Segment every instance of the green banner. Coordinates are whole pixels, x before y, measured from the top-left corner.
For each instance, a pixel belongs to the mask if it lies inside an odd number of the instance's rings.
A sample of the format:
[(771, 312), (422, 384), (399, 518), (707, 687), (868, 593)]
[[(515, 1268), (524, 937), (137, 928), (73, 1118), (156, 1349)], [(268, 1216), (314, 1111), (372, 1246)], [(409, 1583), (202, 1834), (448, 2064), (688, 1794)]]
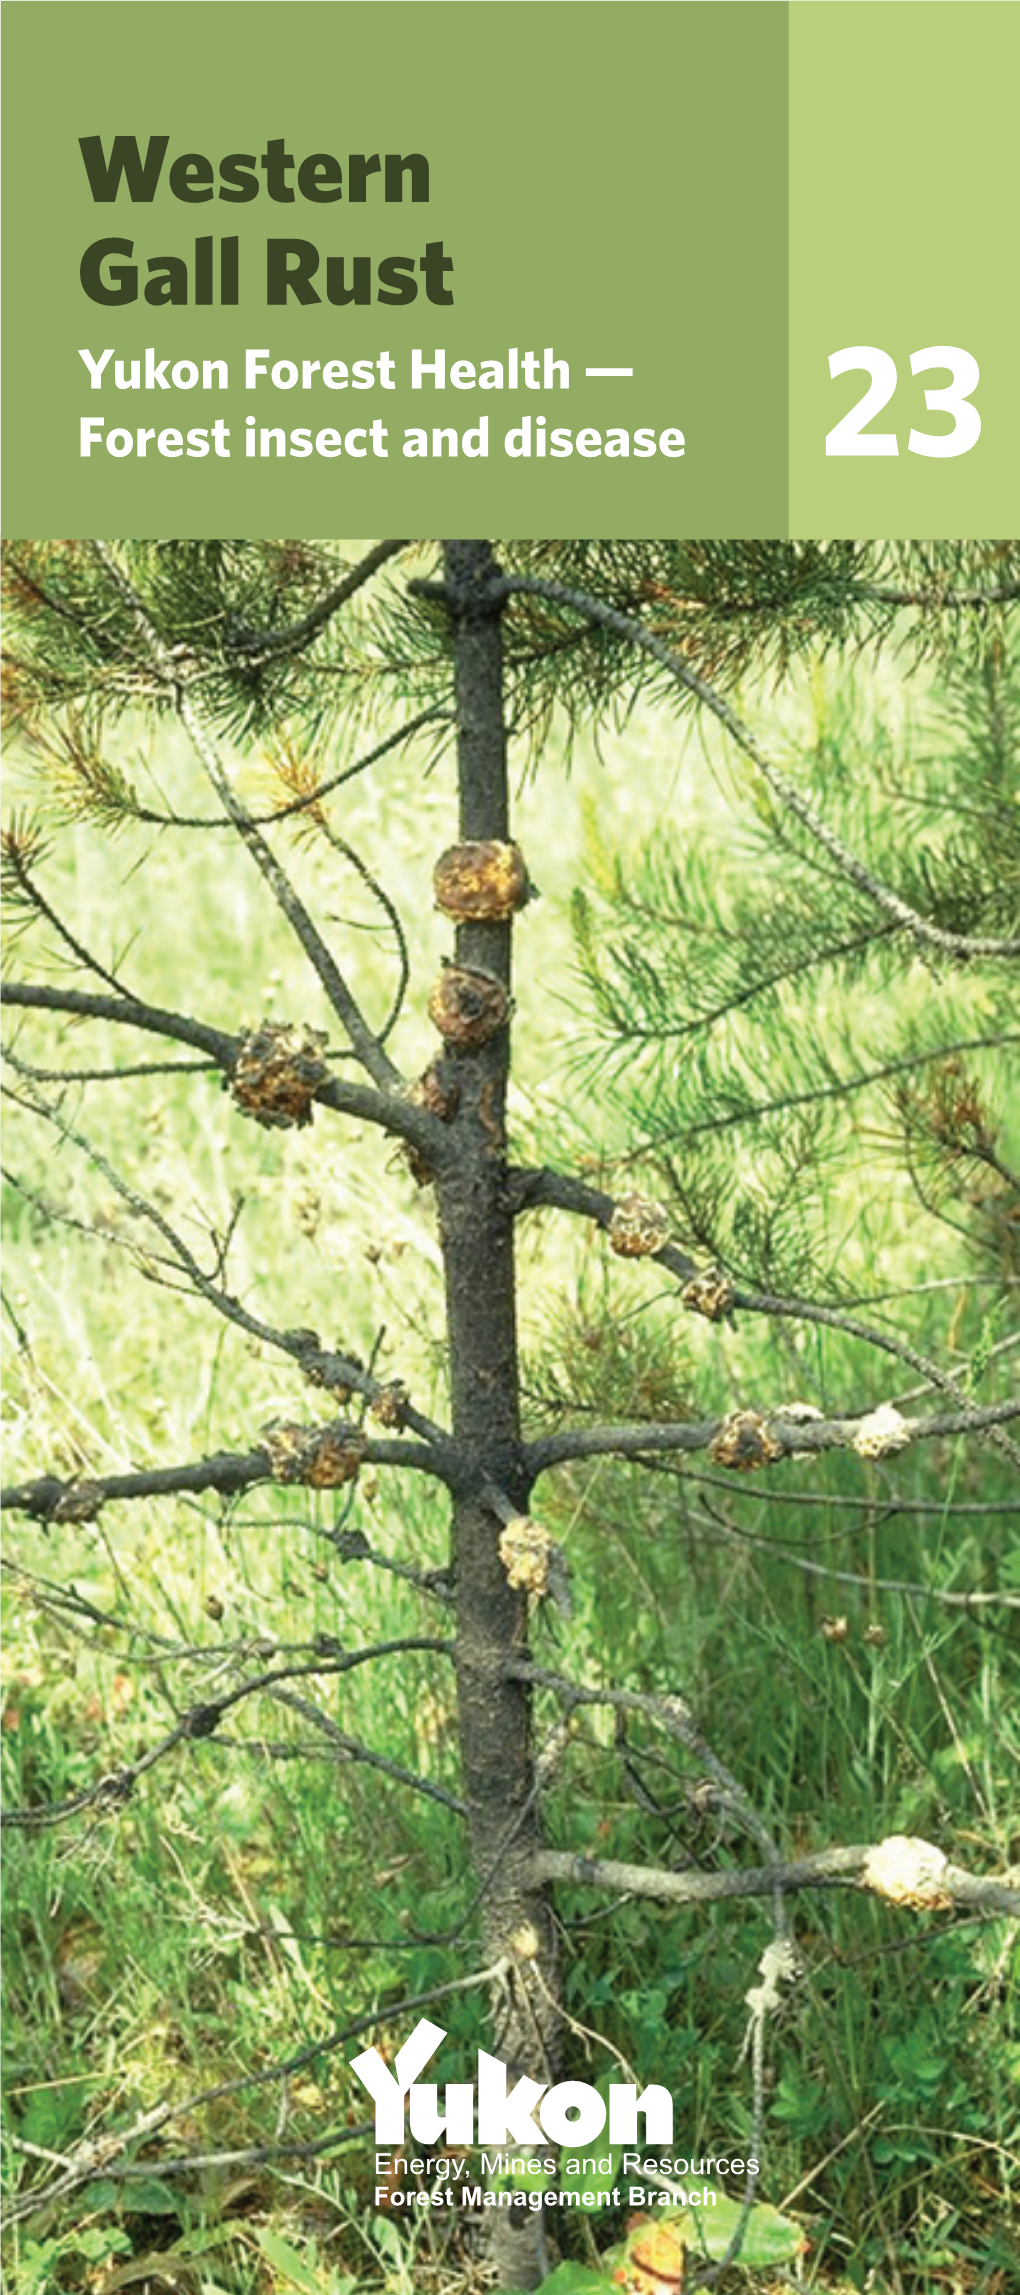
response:
[(787, 9), (778, 5), (340, 5), (63, 2), (9, 7), (7, 19), (8, 331), (6, 527), (35, 534), (422, 531), (475, 526), (510, 533), (781, 532), (785, 521)]

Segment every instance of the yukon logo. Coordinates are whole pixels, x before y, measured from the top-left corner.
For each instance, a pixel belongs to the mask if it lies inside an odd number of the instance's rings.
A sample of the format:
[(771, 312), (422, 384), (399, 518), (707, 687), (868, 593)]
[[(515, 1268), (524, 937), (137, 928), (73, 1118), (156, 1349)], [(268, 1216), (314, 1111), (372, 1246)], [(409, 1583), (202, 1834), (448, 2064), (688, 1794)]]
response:
[(543, 2141), (576, 2147), (594, 2141), (608, 2127), (608, 2142), (623, 2145), (638, 2142), (638, 2114), (643, 2115), (645, 2145), (673, 2143), (673, 2109), (671, 2093), (661, 2085), (649, 2084), (639, 2093), (635, 2085), (615, 2083), (609, 2087), (609, 2101), (585, 2081), (567, 2081), (552, 2086), (521, 2076), (508, 2091), (508, 2071), (503, 2061), (479, 2050), (476, 2083), (446, 2082), (441, 2107), (438, 2085), (418, 2078), (446, 2036), (443, 2029), (422, 2018), (396, 2057), (392, 2071), (374, 2046), (351, 2061), (351, 2069), (374, 2100), (376, 2142), (399, 2145), (406, 2141), (405, 2111), (413, 2138), (425, 2147), (440, 2143), (502, 2147), (542, 2145)]

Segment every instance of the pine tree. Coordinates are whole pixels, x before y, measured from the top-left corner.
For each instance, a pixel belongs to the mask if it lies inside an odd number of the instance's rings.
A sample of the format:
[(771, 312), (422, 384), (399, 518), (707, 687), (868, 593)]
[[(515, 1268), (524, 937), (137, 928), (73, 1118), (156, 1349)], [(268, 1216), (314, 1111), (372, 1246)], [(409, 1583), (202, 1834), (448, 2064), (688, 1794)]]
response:
[[(1011, 657), (1020, 551), (995, 544), (383, 542), (351, 560), (332, 544), (219, 542), (19, 543), (7, 548), (9, 724), (38, 771), (38, 802), (5, 830), (5, 879), (25, 974), (5, 982), (12, 1131), (31, 1142), (7, 1177), (37, 1218), (97, 1227), (99, 1193), (129, 1222), (141, 1273), (186, 1294), (312, 1389), (308, 1405), (211, 1455), (112, 1473), (90, 1458), (64, 1473), (42, 1457), (2, 1504), (49, 1527), (58, 1572), (61, 1526), (115, 1521), (120, 1506), (211, 1493), (229, 1510), (246, 1491), (338, 1492), (333, 1540), (349, 1558), (368, 1551), (343, 1511), (360, 1477), (375, 1471), (418, 1481), (449, 1514), (446, 1567), (416, 1572), (422, 1599), (451, 1628), (285, 1660), (253, 1656), (239, 1684), (182, 1710), (165, 1741), (67, 1801), (7, 1812), (23, 1828), (127, 1803), (152, 1763), (214, 1736), (244, 1697), (297, 1695), (283, 1685), (418, 1651), (438, 1675), (453, 1661), (476, 1965), (490, 1977), (490, 2044), (516, 2077), (556, 2082), (576, 2026), (563, 2010), (557, 1902), (570, 1887), (681, 1904), (756, 1893), (773, 1906), (780, 1953), (765, 1988), (792, 1973), (785, 1905), (792, 1889), (843, 1882), (916, 1903), (1006, 1908), (1011, 1893), (939, 1858), (890, 1872), (840, 1840), (794, 1866), (681, 1693), (561, 1666), (572, 1600), (555, 1499), (587, 1460), (628, 1460), (635, 1507), (650, 1520), (702, 1477), (709, 1513), (722, 1489), (780, 1488), (791, 1539), (810, 1538), (819, 1471), (851, 1495), (876, 1475), (893, 1510), (900, 1476), (922, 1456), (1000, 1505), (1016, 1474), (1019, 1401), (1002, 1390), (1020, 1256), (1015, 1159), (1015, 964), (1020, 951), (1020, 829), (1015, 772), (1020, 691)], [(204, 1102), (218, 1072), (236, 1115), (269, 1131), (350, 1124), (399, 1151), (394, 1188), (413, 1178), (435, 1203), (444, 1300), (432, 1334), (446, 1392), (441, 1406), (303, 1320), (299, 1269), (291, 1297), (254, 1303), (232, 1273), (238, 1227), (158, 1199), (103, 1132), (104, 1058), (81, 1057), (88, 1029), (187, 1052), (175, 1089)], [(593, 1018), (571, 1083), (554, 1082), (555, 1113), (519, 1126), (509, 1117), (518, 926), (542, 867), (514, 841), (511, 760), (541, 774), (550, 742), (595, 728), (607, 751), (640, 705), (720, 743), (741, 835), (730, 852), (670, 814), (633, 862), (591, 840), (591, 870), (564, 925), (563, 976)], [(194, 1008), (166, 1005), (145, 959), (146, 873), (100, 953), (48, 885), (49, 855), (72, 830), (102, 840), (173, 841), (180, 868), (226, 830), (243, 849), (222, 870), (254, 868), (301, 954), (310, 991), (284, 1018), (204, 1010), (201, 951), (194, 952)], [(553, 1848), (546, 1816), (572, 1731), (590, 1707), (671, 1744), (749, 1845), (703, 1873), (589, 1853), (588, 1837)], [(409, 924), (386, 889), (386, 813), (367, 857), (344, 836), (344, 789), (398, 756), (400, 780), (388, 805), (413, 813), (420, 776), (453, 760), (457, 807), (447, 849), (419, 881), (451, 930), (449, 960), (426, 988), (412, 971)], [(886, 1292), (880, 1254), (881, 1184), (865, 1217), (844, 1192), (862, 1161), (861, 1108), (884, 1173), (895, 1164), (936, 1254), (930, 1281), (977, 1286), (981, 1332), (969, 1364), (932, 1333), (930, 1284)], [(603, 1234), (612, 1275), (593, 1312), (579, 1296), (522, 1365), (519, 1241), (541, 1214)], [(904, 679), (935, 665), (952, 734), (935, 756), (854, 719), (853, 680), (825, 689), (825, 663), (886, 655)], [(353, 931), (317, 910), (311, 851), (324, 849), (381, 922), (397, 985), (384, 1015)], [(549, 2262), (539, 2218), (509, 2211), (495, 2220), (499, 2284), (537, 2287)], [(812, 666), (819, 679), (813, 724), (798, 753), (770, 725), (771, 699)], [(159, 719), (180, 729), (179, 778), (164, 796), (128, 753)], [(737, 1392), (746, 1332), (768, 1332), (767, 1389)], [(427, 1002), (435, 1053), (416, 1079), (397, 1049)], [(47, 1157), (91, 1174), (85, 1214), (61, 1203)], [(261, 752), (273, 762), (273, 800), (252, 799), (244, 761)], [(635, 1327), (625, 1300), (644, 1298), (642, 1261), (666, 1294)], [(826, 1338), (824, 1378), (793, 1339), (804, 1332)]]

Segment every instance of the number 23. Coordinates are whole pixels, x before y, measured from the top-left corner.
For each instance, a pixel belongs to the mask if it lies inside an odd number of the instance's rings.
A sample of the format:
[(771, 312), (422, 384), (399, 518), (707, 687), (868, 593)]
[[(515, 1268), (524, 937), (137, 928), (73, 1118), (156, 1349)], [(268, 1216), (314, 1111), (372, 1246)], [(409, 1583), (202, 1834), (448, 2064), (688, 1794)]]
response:
[[(952, 379), (947, 386), (925, 390), (925, 403), (929, 411), (940, 410), (952, 414), (955, 427), (948, 434), (937, 434), (910, 429), (908, 451), (933, 458), (951, 458), (967, 452), (975, 445), (981, 433), (981, 417), (969, 400), (980, 379), (977, 360), (965, 349), (943, 345), (916, 351), (909, 356), (912, 376), (937, 368), (948, 369)], [(887, 352), (872, 346), (854, 346), (835, 352), (829, 358), (830, 378), (861, 368), (871, 374), (871, 388), (826, 436), (826, 456), (898, 455), (899, 449), (895, 433), (867, 433), (863, 427), (891, 400), (898, 380), (895, 362)]]

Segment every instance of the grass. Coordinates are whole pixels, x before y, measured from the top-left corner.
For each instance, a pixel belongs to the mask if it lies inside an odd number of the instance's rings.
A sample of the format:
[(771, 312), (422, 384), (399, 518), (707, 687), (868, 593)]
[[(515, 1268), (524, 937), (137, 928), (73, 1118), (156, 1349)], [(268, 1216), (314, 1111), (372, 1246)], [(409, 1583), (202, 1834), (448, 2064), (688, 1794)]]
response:
[[(313, 2050), (323, 2033), (375, 2011), (379, 2044), (406, 2036), (400, 1999), (460, 1976), (472, 1962), (471, 1893), (456, 1817), (359, 1767), (323, 1760), (299, 1714), (266, 1702), (154, 1770), (119, 1814), (9, 1837), (6, 1889), (7, 2166), (15, 2191), (83, 2142), (118, 2134), (141, 2112), (222, 2084), (227, 2092), (139, 2151), (133, 2180), (107, 2174), (9, 2233), (10, 2283), (20, 2291), (194, 2288), (203, 2295), (480, 2286), (472, 2254), (369, 2209), (364, 2147), (289, 2166), (228, 2159), (281, 2137), (307, 2142), (364, 2114), (343, 2057)], [(563, 1668), (682, 1692), (788, 1852), (917, 1832), (978, 1871), (1016, 1860), (1017, 1710), (1002, 1612), (958, 1613), (878, 1584), (1020, 1586), (1008, 1467), (950, 1445), (888, 1469), (837, 1457), (798, 1471), (818, 1502), (789, 1516), (781, 1491), (744, 1478), (639, 1476), (605, 1463), (562, 1471), (535, 1502), (571, 1560), (576, 1615), (537, 1622), (537, 1653)], [(763, 2197), (796, 2206), (810, 2234), (809, 2283), (1006, 2295), (1017, 2160), (1015, 1994), (1006, 1924), (929, 1921), (836, 1892), (797, 1905), (805, 1977), (770, 2043)], [(339, 1558), (330, 1495), (272, 1489), (227, 1510), (205, 1501), (108, 1510), (96, 1526), (12, 1524), (5, 1581), (4, 1799), (13, 1804), (63, 1799), (156, 1740), (178, 1711), (273, 1645), (437, 1630), (435, 1608), (399, 1578)], [(150, 1280), (144, 1226), (66, 1149), (39, 1152), (12, 1121), (10, 1158), (49, 1202), (101, 1229), (89, 1240), (8, 1189), (8, 1476), (160, 1463), (251, 1442), (269, 1418), (307, 1415), (307, 1393), (271, 1353)], [(245, 1199), (231, 1260), (233, 1288), (274, 1320), (315, 1326), (408, 1380), (419, 1403), (442, 1410), (438, 1253), (431, 1206), (400, 1161), (333, 1125), (280, 1135), (241, 1122), (213, 1079), (154, 1076), (82, 1091), (75, 1120), (196, 1237)], [(584, 751), (522, 780), (518, 831), (544, 895), (521, 925), (514, 1122), (531, 1144), (561, 1139), (561, 1160), (590, 1151), (589, 1090), (569, 1085), (580, 991), (566, 916), (575, 882), (596, 887), (671, 808), (693, 846), (741, 843), (733, 792), (661, 718), (634, 717), (603, 766)], [(725, 1408), (754, 1395), (889, 1396), (901, 1379), (833, 1334), (747, 1324), (729, 1340), (664, 1300), (657, 1269), (619, 1270), (596, 1238), (544, 1215), (521, 1235), (522, 1304), (532, 1408), (541, 1416), (558, 1378), (592, 1406)], [(685, 2151), (738, 2149), (752, 2133), (743, 2000), (771, 1929), (760, 1907), (684, 1916), (627, 1903), (607, 1918), (588, 1892), (560, 1894), (567, 2009), (679, 2097)], [(84, 827), (61, 842), (46, 881), (75, 904), (76, 928), (145, 993), (236, 1028), (265, 1014), (323, 1024), (318, 998), (243, 862), (204, 841), (184, 872), (175, 848), (93, 838)], [(637, 1731), (625, 1747), (602, 1717), (578, 1726), (547, 1809), (550, 1839), (667, 1863), (728, 1853), (729, 1821)], [(449, 765), (404, 793), (395, 761), (352, 793), (343, 833), (371, 853), (410, 924), (416, 988), (393, 1050), (413, 1074), (432, 1050), (422, 1008), (446, 935), (422, 887), (451, 830)], [(894, 1162), (880, 1094), (863, 1099), (856, 1156), (825, 1203), (825, 1218), (860, 1277), (920, 1285), (945, 1263)], [(444, 1661), (407, 1658), (317, 1692), (346, 1730), (456, 1791), (455, 1715)], [(445, 1560), (444, 1511), (435, 1494), (363, 1476), (348, 1519), (383, 1550), (431, 1568)], [(357, 984), (379, 1011), (392, 980), (362, 894), (312, 849), (297, 864), (331, 932), (353, 923)], [(929, 1300), (926, 1343), (1003, 1392), (981, 1288), (962, 1280)], [(885, 671), (858, 692), (902, 748), (920, 705)], [(774, 711), (795, 740), (838, 698), (815, 679)], [(467, 1993), (449, 2016), (465, 2054), (483, 2037), (480, 2000)], [(187, 760), (169, 737), (147, 760), (163, 787), (182, 787)], [(775, 1546), (859, 1578), (845, 1587), (776, 1559)], [(568, 2045), (579, 2078), (607, 2069), (576, 2031)], [(87, 1055), (123, 1063), (125, 1043), (90, 1029)], [(176, 2151), (220, 2160), (179, 2177), (159, 2168)], [(22, 1042), (42, 1062), (61, 1039), (39, 1021)], [(243, 2083), (306, 2050), (288, 2082)], [(747, 1147), (740, 1177), (752, 1189), (764, 1168)], [(69, 1612), (69, 1588), (110, 1621)], [(846, 1035), (847, 1011), (830, 1015), (832, 1050)], [(912, 997), (943, 993), (919, 967)], [(72, 1028), (58, 1058), (86, 1056)], [(891, 1486), (917, 1512), (887, 1510)]]

